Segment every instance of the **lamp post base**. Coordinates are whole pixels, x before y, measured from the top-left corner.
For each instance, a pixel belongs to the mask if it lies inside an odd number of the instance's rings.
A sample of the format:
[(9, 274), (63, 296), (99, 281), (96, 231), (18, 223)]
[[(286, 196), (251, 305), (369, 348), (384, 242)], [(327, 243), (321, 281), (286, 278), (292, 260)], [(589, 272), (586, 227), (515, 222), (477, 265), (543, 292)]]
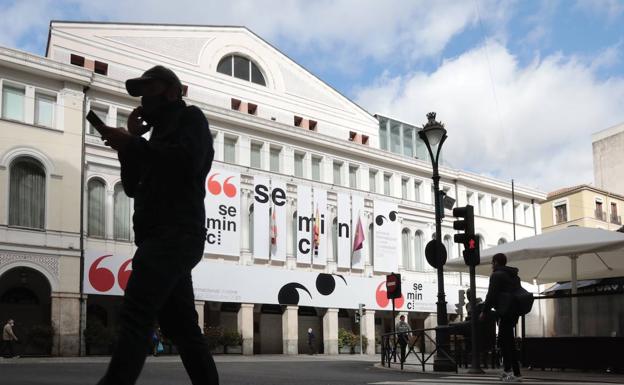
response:
[(435, 372), (454, 372), (456, 371), (456, 367), (453, 363), (452, 361), (445, 357), (441, 356), (437, 356), (434, 358), (434, 362), (433, 367)]

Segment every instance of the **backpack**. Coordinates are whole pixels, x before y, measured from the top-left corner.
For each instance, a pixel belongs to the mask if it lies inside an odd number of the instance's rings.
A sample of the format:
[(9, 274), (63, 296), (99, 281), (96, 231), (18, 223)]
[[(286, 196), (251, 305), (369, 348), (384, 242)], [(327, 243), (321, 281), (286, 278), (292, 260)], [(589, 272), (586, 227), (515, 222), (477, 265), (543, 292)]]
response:
[(501, 316), (513, 315), (522, 316), (527, 314), (531, 311), (534, 300), (534, 294), (520, 286), (512, 292), (499, 293), (498, 303), (496, 307), (497, 312)]

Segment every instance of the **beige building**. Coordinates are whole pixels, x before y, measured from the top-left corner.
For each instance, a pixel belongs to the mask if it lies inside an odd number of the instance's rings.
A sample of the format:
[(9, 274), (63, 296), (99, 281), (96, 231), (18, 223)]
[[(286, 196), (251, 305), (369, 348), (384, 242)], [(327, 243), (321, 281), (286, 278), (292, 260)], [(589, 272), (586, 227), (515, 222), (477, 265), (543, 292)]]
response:
[(572, 226), (599, 228), (610, 230), (617, 230), (622, 226), (621, 213), (624, 208), (624, 196), (616, 194), (587, 185), (580, 185), (554, 191), (548, 194), (547, 199), (541, 206), (542, 230), (545, 232)]
[(619, 194), (624, 195), (624, 178), (621, 177), (624, 175), (624, 123), (603, 130), (592, 135), (593, 162), (594, 170), (594, 185), (599, 188), (607, 190)]

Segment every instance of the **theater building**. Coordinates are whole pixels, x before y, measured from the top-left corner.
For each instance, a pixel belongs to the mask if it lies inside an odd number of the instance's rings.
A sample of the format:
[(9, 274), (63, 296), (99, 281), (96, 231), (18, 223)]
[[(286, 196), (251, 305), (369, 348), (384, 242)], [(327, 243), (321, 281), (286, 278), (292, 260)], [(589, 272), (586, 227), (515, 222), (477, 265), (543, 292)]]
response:
[[(403, 296), (395, 305), (415, 329), (436, 325), (437, 272), (426, 263), (423, 250), (435, 233), (430, 161), (417, 134), (422, 122), (407, 123), (366, 111), (248, 29), (228, 27), (103, 23), (51, 22), (45, 58), (0, 46), (0, 266), (0, 319), (15, 318), (17, 334), (35, 336), (48, 330), (53, 334), (52, 347), (31, 346), (59, 356), (85, 353), (84, 328), (99, 326), (100, 335), (113, 331), (135, 248), (131, 226), (132, 202), (122, 190), (116, 153), (106, 146), (84, 117), (91, 108), (110, 125), (125, 126), (129, 113), (140, 101), (125, 94), (124, 81), (159, 63), (171, 68), (182, 78), (186, 102), (200, 107), (208, 118), (214, 139), (215, 163), (206, 183), (207, 235), (204, 260), (194, 270), (196, 305), (202, 329), (238, 330), (242, 338), (242, 354), (282, 353), (293, 354), (307, 352), (306, 330), (311, 327), (316, 335), (317, 350), (329, 354), (338, 353), (338, 329), (360, 329), (369, 342), (365, 353), (375, 353), (375, 337), (390, 330), (394, 322), (383, 284), (387, 273), (402, 273)], [(517, 185), (513, 200), (510, 183), (447, 167), (441, 166), (441, 188), (460, 205), (473, 204), (482, 248), (513, 240), (514, 215), (517, 238), (535, 235), (541, 227), (539, 212), (545, 193)], [(467, 287), (468, 276), (450, 272), (444, 276), (449, 313), (454, 320), (458, 291)], [(443, 239), (449, 258), (459, 258), (461, 250), (453, 241), (452, 215), (447, 209), (443, 225)], [(354, 316), (360, 303), (367, 309), (356, 326)], [(480, 295), (487, 286), (487, 279), (479, 279)]]

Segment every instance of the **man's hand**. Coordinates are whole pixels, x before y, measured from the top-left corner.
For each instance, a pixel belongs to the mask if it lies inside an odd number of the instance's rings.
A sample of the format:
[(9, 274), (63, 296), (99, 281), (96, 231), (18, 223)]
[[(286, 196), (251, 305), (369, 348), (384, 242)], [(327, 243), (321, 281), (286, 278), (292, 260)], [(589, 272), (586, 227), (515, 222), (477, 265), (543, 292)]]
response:
[(110, 147), (119, 152), (132, 140), (133, 136), (127, 131), (123, 128), (119, 127), (119, 128), (104, 126), (106, 127), (101, 128), (100, 131), (102, 135), (102, 139), (105, 141), (105, 145)]
[(133, 135), (137, 136), (141, 136), (150, 130), (150, 125), (146, 123), (142, 116), (143, 114), (143, 107), (139, 106), (133, 110), (129, 116), (128, 121), (128, 131)]

